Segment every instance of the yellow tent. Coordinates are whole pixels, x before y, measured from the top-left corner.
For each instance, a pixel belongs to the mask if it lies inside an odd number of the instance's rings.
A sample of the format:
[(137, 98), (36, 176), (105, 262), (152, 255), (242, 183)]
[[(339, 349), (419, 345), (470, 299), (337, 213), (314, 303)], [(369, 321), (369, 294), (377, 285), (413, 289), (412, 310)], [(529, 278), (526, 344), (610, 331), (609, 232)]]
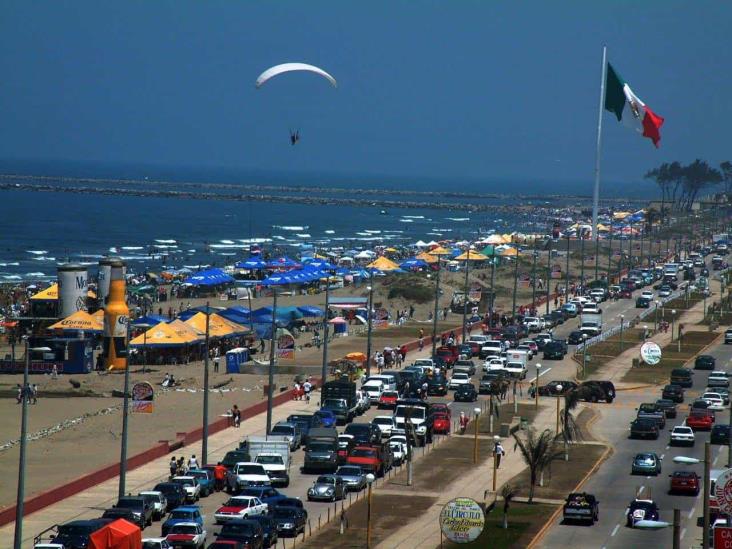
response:
[[(209, 324), (209, 337), (213, 338), (220, 337), (224, 337), (246, 333), (248, 329), (236, 323), (229, 321), (214, 313), (210, 315)], [(206, 328), (206, 315), (200, 312), (195, 315), (183, 323), (193, 328), (200, 334), (205, 334)]]
[(438, 255), (436, 256), (445, 255), (449, 255), (451, 254), (450, 250), (448, 250), (442, 246), (438, 246), (438, 247), (431, 250), (428, 252), (432, 255)]
[(203, 339), (204, 334), (197, 331), (194, 327), (189, 325), (185, 323), (179, 319), (175, 319), (173, 322), (168, 323), (175, 331), (181, 335), (184, 333), (188, 334), (184, 337), (188, 339), (191, 337), (195, 340), (199, 340)]
[[(32, 296), (30, 299), (37, 300), (54, 301), (58, 299), (58, 284), (54, 283), (46, 289), (39, 292)], [(96, 299), (96, 294), (93, 290), (88, 290), (87, 295), (89, 298)]]
[(426, 252), (423, 252), (416, 256), (416, 259), (420, 259), (428, 263), (435, 263), (439, 260), (438, 259), (437, 257)]
[(617, 220), (621, 220), (631, 215), (631, 212), (616, 212), (615, 214), (614, 212), (613, 218)]
[(383, 256), (378, 258), (367, 266), (367, 268), (374, 268), (378, 269), (382, 271), (391, 271), (399, 269), (400, 267), (397, 263)]
[(398, 250), (392, 247), (389, 247), (385, 249), (385, 252), (393, 253), (398, 252)]
[(49, 329), (74, 330), (81, 330), (93, 332), (99, 332), (103, 331), (103, 320), (95, 316), (91, 315), (87, 312), (82, 310), (79, 310), (66, 318), (50, 326)]
[(488, 257), (478, 252), (471, 250), (468, 252), (466, 252), (456, 257), (455, 260), (462, 261), (468, 260), (475, 261), (481, 261), (488, 260)]
[(503, 238), (502, 236), (497, 234), (493, 234), (483, 241), (485, 243), (494, 245), (501, 244), (505, 243)]
[(103, 309), (99, 309), (93, 313), (92, 316), (99, 319), (103, 322), (104, 315), (104, 311)]
[(503, 250), (498, 254), (501, 256), (517, 256), (518, 252), (516, 248), (512, 248), (510, 247)]
[(610, 227), (606, 226), (607, 225), (599, 224), (598, 222), (597, 230), (598, 228), (598, 232), (608, 232), (610, 231)]
[(131, 346), (166, 347), (176, 347), (190, 344), (199, 341), (199, 338), (184, 330), (163, 322), (151, 328), (144, 333), (133, 339), (130, 343)]
[(504, 243), (512, 243), (513, 241), (513, 235), (509, 234), (503, 234), (502, 236)]

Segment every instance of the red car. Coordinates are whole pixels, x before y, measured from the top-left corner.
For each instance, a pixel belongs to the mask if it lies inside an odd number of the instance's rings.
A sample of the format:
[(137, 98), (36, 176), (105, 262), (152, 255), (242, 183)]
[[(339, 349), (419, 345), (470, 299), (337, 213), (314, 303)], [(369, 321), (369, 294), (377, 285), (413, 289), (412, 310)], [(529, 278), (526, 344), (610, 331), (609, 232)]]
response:
[(355, 446), (345, 462), (349, 465), (359, 465), (366, 473), (372, 473), (379, 477), (383, 476), (386, 468), (382, 458), (381, 450), (376, 447), (370, 446)]
[(502, 340), (503, 338), (503, 333), (501, 328), (484, 328), (483, 330), (483, 334), (491, 337), (492, 340)]
[(378, 403), (378, 408), (380, 409), (385, 408), (390, 409), (394, 409), (399, 396), (398, 392), (394, 391), (384, 391), (379, 398)]
[(671, 479), (669, 493), (679, 493), (690, 494), (696, 496), (700, 490), (700, 478), (694, 471), (675, 471), (672, 475), (668, 475)]
[(631, 290), (627, 288), (622, 288), (618, 294), (618, 295), (620, 299), (631, 299), (632, 297), (632, 290)]
[(480, 351), (481, 344), (480, 343), (476, 341), (469, 340), (465, 343), (470, 346), (471, 350), (472, 356), (478, 356), (478, 355)]
[(450, 418), (445, 414), (434, 414), (433, 417), (433, 432), (436, 434), (450, 434), (451, 425)]
[(692, 413), (687, 417), (686, 421), (686, 425), (691, 428), (695, 431), (710, 431), (714, 422), (714, 418), (712, 415), (699, 413)]
[(445, 403), (433, 403), (430, 409), (433, 414), (442, 414), (447, 415), (450, 420), (451, 418), (451, 408)]

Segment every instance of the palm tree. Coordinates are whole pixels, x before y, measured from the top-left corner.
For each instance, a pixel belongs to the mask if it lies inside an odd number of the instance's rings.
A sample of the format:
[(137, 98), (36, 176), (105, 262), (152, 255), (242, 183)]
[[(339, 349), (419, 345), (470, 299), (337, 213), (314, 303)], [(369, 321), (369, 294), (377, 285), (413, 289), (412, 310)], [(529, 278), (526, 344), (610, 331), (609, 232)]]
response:
[(690, 211), (695, 200), (699, 192), (706, 187), (718, 184), (723, 180), (722, 174), (714, 168), (710, 167), (708, 163), (697, 158), (694, 162), (682, 168), (682, 178), (684, 194), (684, 199), (682, 203), (683, 209)]
[(557, 438), (551, 430), (546, 429), (538, 435), (533, 426), (526, 431), (524, 437), (518, 436), (517, 432), (513, 433), (515, 443), (514, 450), (519, 449), (522, 457), (530, 471), (530, 483), (528, 504), (533, 503), (534, 491), (537, 479), (540, 473), (550, 466), (551, 462), (561, 456), (561, 451), (557, 447)]
[(503, 499), (504, 503), (503, 510), (503, 522), (502, 526), (504, 530), (508, 528), (508, 513), (511, 501), (516, 496), (518, 492), (518, 488), (514, 485), (508, 482), (502, 486), (501, 491), (501, 495)]
[(729, 161), (725, 161), (720, 164), (720, 168), (724, 184), (724, 191), (728, 200), (732, 197), (732, 163)]
[(565, 461), (569, 461), (569, 454), (568, 450), (569, 444), (580, 439), (582, 435), (579, 427), (576, 422), (572, 412), (579, 405), (580, 399), (583, 395), (583, 392), (587, 390), (586, 387), (579, 387), (569, 391), (564, 396), (564, 407), (561, 411), (561, 423), (562, 431), (561, 436), (564, 443), (564, 451)]

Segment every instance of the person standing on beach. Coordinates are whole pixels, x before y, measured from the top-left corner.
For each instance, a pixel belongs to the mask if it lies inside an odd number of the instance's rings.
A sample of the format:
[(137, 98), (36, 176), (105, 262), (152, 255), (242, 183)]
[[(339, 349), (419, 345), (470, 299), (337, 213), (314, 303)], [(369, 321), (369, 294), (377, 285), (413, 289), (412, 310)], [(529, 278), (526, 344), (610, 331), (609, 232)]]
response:
[(172, 456), (169, 464), (170, 478), (176, 476), (178, 465), (175, 456)]
[(193, 454), (189, 460), (188, 463), (188, 470), (195, 470), (199, 468), (199, 466), (195, 454)]

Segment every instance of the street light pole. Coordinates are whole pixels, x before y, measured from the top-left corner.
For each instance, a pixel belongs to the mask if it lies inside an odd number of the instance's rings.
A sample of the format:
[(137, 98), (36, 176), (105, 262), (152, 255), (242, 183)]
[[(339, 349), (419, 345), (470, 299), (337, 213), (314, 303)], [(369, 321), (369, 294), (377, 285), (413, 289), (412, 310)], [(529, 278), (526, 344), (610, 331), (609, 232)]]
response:
[(620, 350), (622, 354), (623, 348), (623, 340), (624, 320), (624, 315), (620, 314)]
[(673, 308), (671, 312), (672, 318), (672, 323), (671, 336), (671, 340), (672, 342), (674, 338), (675, 320), (676, 310), (674, 309)]
[(539, 377), (541, 365), (542, 364), (538, 363), (536, 365), (536, 371), (535, 388), (534, 386), (535, 392), (535, 409), (537, 409), (538, 411), (539, 397), (538, 389), (539, 385)]
[(655, 309), (654, 328), (654, 333), (658, 331), (658, 306), (660, 302), (657, 300), (655, 300)]
[(372, 331), (373, 327), (372, 320), (373, 315), (372, 311), (373, 307), (373, 270), (370, 270), (370, 276), (369, 280), (370, 284), (368, 288), (369, 292), (368, 307), (367, 315), (368, 319), (367, 332), (367, 342), (366, 375), (369, 376), (371, 372), (371, 360), (372, 338)]
[(581, 250), (580, 249), (581, 261), (581, 269), (580, 284), (582, 288), (584, 288), (585, 272), (585, 258), (584, 254), (585, 246), (585, 241), (584, 234), (581, 227), (580, 229), (580, 238), (581, 240), (580, 244)]
[(512, 307), (512, 318), (515, 317), (516, 311), (517, 290), (518, 272), (519, 259), (520, 255), (520, 250), (516, 248), (517, 252), (515, 257), (514, 280), (513, 290)]
[(461, 341), (463, 344), (466, 340), (466, 317), (467, 309), (469, 301), (469, 276), (470, 254), (470, 247), (468, 246), (466, 262), (465, 263), (465, 277), (464, 292), (465, 292), (462, 311), (462, 337)]
[(434, 314), (433, 319), (432, 347), (432, 357), (434, 357), (436, 353), (437, 331), (437, 323), (439, 308), (440, 279), (441, 267), (440, 256), (438, 256), (435, 292)]
[(497, 479), (498, 457), (498, 446), (500, 439), (499, 435), (494, 435), (493, 440), (494, 444), (493, 461), (493, 473), (492, 484), (493, 492), (496, 493), (497, 487)]
[[(547, 260), (546, 283), (546, 314), (549, 314), (550, 310), (550, 292), (551, 270), (551, 245), (552, 241), (551, 236), (548, 240)], [(556, 284), (555, 289), (556, 291)]]
[(276, 357), (277, 331), (276, 321), (277, 299), (277, 290), (275, 285), (272, 286), (273, 294), (272, 323), (271, 327), (270, 358), (268, 372), (267, 410), (266, 425), (266, 434), (269, 435), (272, 427), (272, 415), (274, 387), (274, 365)]
[(124, 376), (123, 416), (122, 436), (120, 460), (120, 470), (118, 490), (118, 494), (119, 498), (124, 497), (126, 489), (127, 455), (128, 431), (129, 401), (130, 365), (129, 339), (130, 331), (130, 323), (129, 316), (126, 320), (126, 339), (125, 343), (126, 355), (126, 360)]
[(703, 549), (709, 548), (710, 514), (709, 502), (711, 481), (710, 476), (711, 463), (710, 452), (710, 442), (705, 442), (704, 447), (704, 468), (703, 491), (702, 499), (703, 501), (703, 526), (702, 530), (703, 538)]
[(570, 269), (570, 239), (569, 234), (567, 234), (566, 265), (565, 290), (565, 302), (568, 302), (569, 298), (569, 291)]
[(586, 358), (587, 342), (586, 344), (587, 335), (583, 333), (582, 337), (583, 343), (583, 350), (582, 371), (582, 379), (585, 379), (586, 375)]
[(209, 430), (208, 426), (209, 412), (209, 381), (210, 327), (210, 305), (208, 301), (206, 303), (206, 313), (204, 355), (204, 383), (203, 406), (202, 446), (201, 457), (201, 466), (207, 464), (208, 448), (208, 438)]
[[(478, 435), (479, 417), (481, 409), (476, 407), (474, 410), (475, 416), (474, 420), (475, 424), (474, 433), (474, 443), (473, 460), (474, 464), (478, 464)], [(492, 414), (492, 409), (488, 412)]]
[(370, 473), (366, 475), (368, 487), (367, 500), (367, 541), (366, 545), (367, 549), (371, 549), (371, 517), (372, 495), (372, 484), (375, 479), (373, 474)]
[(328, 277), (326, 279), (326, 286), (325, 309), (324, 313), (323, 336), (324, 337), (323, 344), (323, 353), (321, 373), (322, 384), (326, 383), (327, 377), (328, 349), (329, 327), (329, 297), (330, 273), (328, 273)]
[(533, 254), (532, 279), (532, 308), (536, 308), (536, 268), (538, 253), (536, 249), (536, 238), (535, 243)]
[(25, 354), (26, 352), (24, 367), (23, 386), (21, 392), (22, 403), (21, 424), (21, 434), (20, 439), (18, 481), (17, 488), (16, 511), (14, 534), (14, 549), (21, 549), (22, 541), (22, 532), (24, 508), (25, 474), (26, 457), (27, 435), (28, 411), (29, 389), (28, 381), (29, 375), (30, 350), (28, 337), (24, 335), (25, 341)]

